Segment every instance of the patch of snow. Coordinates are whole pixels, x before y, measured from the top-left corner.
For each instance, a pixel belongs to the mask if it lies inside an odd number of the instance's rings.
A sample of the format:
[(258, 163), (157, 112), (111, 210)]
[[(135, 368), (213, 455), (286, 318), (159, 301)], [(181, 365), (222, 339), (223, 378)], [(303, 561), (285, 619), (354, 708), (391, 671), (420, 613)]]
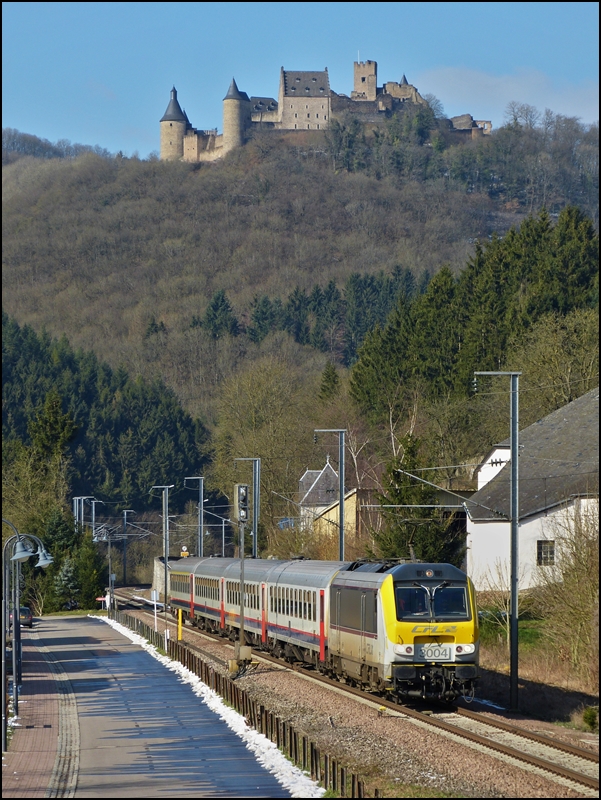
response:
[(304, 772), (289, 762), (272, 741), (249, 726), (243, 717), (225, 704), (219, 695), (205, 684), (193, 673), (182, 665), (159, 653), (156, 648), (139, 635), (131, 631), (122, 625), (106, 617), (89, 615), (92, 619), (97, 619), (106, 623), (141, 647), (166, 667), (179, 675), (183, 682), (188, 683), (199, 698), (227, 724), (229, 728), (245, 742), (246, 746), (256, 757), (259, 763), (275, 776), (279, 783), (291, 793), (292, 797), (301, 798), (320, 798), (326, 792)]

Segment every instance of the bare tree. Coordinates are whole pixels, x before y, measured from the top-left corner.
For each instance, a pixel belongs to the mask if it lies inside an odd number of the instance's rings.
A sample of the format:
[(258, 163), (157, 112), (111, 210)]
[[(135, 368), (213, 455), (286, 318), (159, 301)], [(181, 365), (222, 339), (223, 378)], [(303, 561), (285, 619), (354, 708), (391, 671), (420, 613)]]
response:
[(559, 657), (569, 662), (576, 673), (594, 686), (598, 683), (598, 613), (599, 591), (599, 508), (598, 499), (583, 499), (551, 518), (546, 527), (545, 533), (549, 540), (554, 542), (554, 564), (538, 567), (538, 602), (540, 610), (546, 621), (545, 632)]

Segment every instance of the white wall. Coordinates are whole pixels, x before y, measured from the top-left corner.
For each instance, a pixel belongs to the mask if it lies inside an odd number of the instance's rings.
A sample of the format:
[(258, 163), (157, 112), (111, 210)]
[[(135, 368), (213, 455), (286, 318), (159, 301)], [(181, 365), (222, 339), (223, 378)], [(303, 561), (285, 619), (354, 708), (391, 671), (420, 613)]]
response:
[[(509, 521), (497, 522), (474, 522), (467, 516), (467, 571), (478, 590), (486, 590), (492, 580), (497, 587), (501, 583), (506, 583), (505, 589), (509, 590), (510, 565), (510, 525)], [(537, 576), (544, 567), (537, 567), (537, 541), (542, 540), (555, 540), (558, 523), (564, 529), (567, 515), (573, 515), (576, 508), (580, 508), (584, 514), (594, 504), (598, 503), (597, 499), (575, 499), (565, 505), (552, 510), (548, 513), (528, 518), (520, 523), (518, 551), (519, 567), (519, 589), (529, 589), (537, 584)]]

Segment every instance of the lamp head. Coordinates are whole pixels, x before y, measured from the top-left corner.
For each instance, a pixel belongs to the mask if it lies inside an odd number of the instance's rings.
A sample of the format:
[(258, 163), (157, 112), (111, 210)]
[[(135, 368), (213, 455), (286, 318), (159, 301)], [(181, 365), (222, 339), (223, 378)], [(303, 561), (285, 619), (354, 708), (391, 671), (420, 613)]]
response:
[(14, 549), (14, 553), (10, 560), (18, 562), (26, 562), (33, 553), (33, 552), (22, 540), (18, 540)]
[(40, 546), (36, 554), (38, 557), (37, 567), (46, 568), (55, 561), (54, 560), (53, 557), (48, 553), (44, 547)]

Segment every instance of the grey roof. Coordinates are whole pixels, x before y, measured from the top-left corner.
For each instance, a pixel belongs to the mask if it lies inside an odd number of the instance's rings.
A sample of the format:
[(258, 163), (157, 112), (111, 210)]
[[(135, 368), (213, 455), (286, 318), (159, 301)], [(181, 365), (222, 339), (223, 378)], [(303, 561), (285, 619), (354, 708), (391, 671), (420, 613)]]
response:
[(250, 100), (251, 104), (251, 110), (256, 113), (260, 112), (275, 111), (278, 109), (278, 102), (274, 98), (266, 97), (259, 97), (251, 96)]
[(400, 82), (400, 85), (409, 85), (406, 77), (404, 73)]
[[(598, 495), (599, 487), (599, 389), (596, 388), (519, 432), (519, 494), (520, 518), (526, 518), (558, 506), (575, 496)], [(472, 520), (481, 521), (497, 518), (491, 510), (509, 519), (510, 461), (498, 474), (467, 501), (468, 514)], [(509, 447), (509, 438), (500, 443), (497, 447)]]
[(304, 506), (328, 506), (338, 500), (339, 484), (339, 476), (328, 461), (321, 471), (313, 470), (307, 470), (300, 480), (299, 484), (300, 494), (300, 504)]
[(177, 121), (188, 122), (186, 117), (181, 108), (177, 99), (177, 92), (174, 86), (171, 91), (171, 96), (170, 101), (165, 113), (160, 121)]
[(232, 81), (228, 90), (228, 92), (224, 98), (224, 100), (232, 100), (230, 99), (249, 101), (249, 97), (245, 92), (241, 92), (238, 87), (234, 78), (232, 78)]
[(283, 71), (284, 83), (284, 95), (289, 97), (293, 96), (297, 97), (301, 96), (308, 97), (320, 97), (329, 96), (330, 92), (329, 77), (327, 69), (323, 71)]

